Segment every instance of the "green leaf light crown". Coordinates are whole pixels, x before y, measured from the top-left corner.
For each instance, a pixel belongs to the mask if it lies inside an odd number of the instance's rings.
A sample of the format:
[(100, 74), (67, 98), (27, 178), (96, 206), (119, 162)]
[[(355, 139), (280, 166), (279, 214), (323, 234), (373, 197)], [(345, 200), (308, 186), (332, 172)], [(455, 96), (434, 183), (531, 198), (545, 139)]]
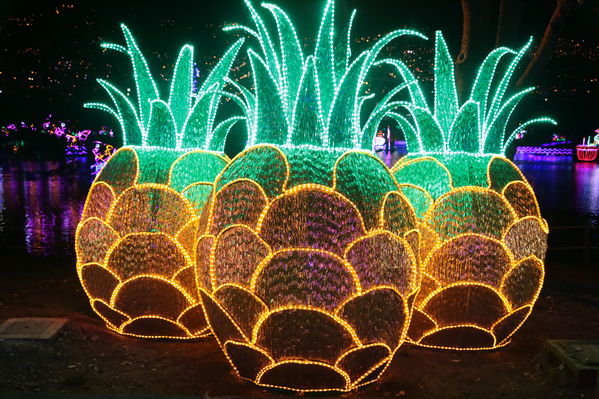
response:
[[(392, 100), (393, 96), (412, 82), (404, 83), (395, 88), (377, 104), (364, 123), (361, 119), (363, 104), (374, 96), (362, 94), (366, 78), (372, 67), (378, 64), (377, 59), (381, 50), (391, 41), (402, 36), (426, 37), (414, 30), (400, 29), (387, 34), (352, 60), (350, 40), (355, 11), (351, 15), (346, 30), (348, 35), (338, 40), (335, 34), (335, 15), (334, 0), (327, 1), (321, 21), (313, 54), (305, 55), (295, 28), (287, 14), (276, 5), (265, 3), (261, 6), (271, 12), (276, 26), (276, 34), (270, 32), (264, 20), (250, 0), (244, 0), (256, 29), (241, 25), (230, 26), (224, 30), (239, 30), (258, 41), (260, 52), (248, 49), (248, 53), (255, 89), (255, 95), (234, 82), (229, 81), (242, 95), (248, 121), (249, 133), (248, 146), (259, 144), (271, 144), (283, 147), (308, 147), (338, 149), (372, 149), (372, 142), (380, 121), (392, 110), (402, 104)], [(396, 60), (397, 64), (406, 69), (404, 64)], [(273, 40), (278, 36), (278, 44)]]
[[(547, 117), (539, 117), (523, 122), (506, 137), (506, 129), (511, 115), (524, 96), (534, 90), (534, 87), (528, 87), (507, 98), (505, 94), (518, 64), (531, 46), (532, 38), (518, 51), (504, 47), (500, 47), (490, 52), (480, 66), (468, 99), (460, 106), (458, 99), (455, 81), (453, 61), (441, 32), (437, 31), (435, 45), (434, 80), (434, 101), (432, 111), (429, 106), (418, 83), (408, 86), (412, 102), (402, 105), (409, 113), (409, 118), (392, 111), (387, 114), (396, 119), (405, 136), (410, 155), (427, 155), (459, 153), (484, 156), (491, 155), (504, 155), (506, 150), (518, 133), (533, 123), (546, 123), (557, 124), (554, 119)], [(396, 66), (405, 81), (415, 81), (411, 72), (391, 60), (385, 60)], [(501, 59), (507, 56), (513, 56), (502, 75), (496, 76), (496, 72)]]
[(137, 95), (137, 106), (121, 91), (112, 84), (102, 79), (97, 80), (113, 101), (114, 108), (102, 103), (93, 102), (85, 104), (85, 108), (94, 108), (108, 112), (116, 117), (122, 129), (124, 145), (148, 147), (161, 147), (175, 149), (202, 149), (223, 153), (226, 136), (234, 124), (246, 117), (234, 116), (216, 124), (216, 114), (223, 95), (231, 96), (222, 92), (222, 88), (244, 39), (240, 39), (229, 48), (201, 86), (195, 100), (192, 92), (193, 82), (193, 63), (194, 47), (186, 44), (181, 48), (175, 65), (168, 99), (162, 99), (156, 82), (152, 76), (147, 62), (130, 31), (125, 24), (121, 25), (127, 46), (104, 42), (101, 47), (120, 52), (128, 56), (131, 62)]

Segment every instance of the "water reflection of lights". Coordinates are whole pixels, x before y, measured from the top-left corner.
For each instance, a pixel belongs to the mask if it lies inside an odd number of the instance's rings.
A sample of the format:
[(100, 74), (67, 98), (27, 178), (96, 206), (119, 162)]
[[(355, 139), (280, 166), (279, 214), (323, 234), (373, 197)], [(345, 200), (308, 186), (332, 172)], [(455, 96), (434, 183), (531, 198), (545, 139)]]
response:
[(579, 199), (577, 204), (580, 209), (598, 217), (599, 219), (599, 165), (591, 163), (576, 163), (575, 167), (576, 197)]
[(573, 160), (572, 154), (569, 155), (565, 154), (554, 155), (550, 154), (529, 153), (523, 152), (517, 152), (514, 157), (514, 163), (523, 162), (546, 163), (566, 163), (570, 164)]
[(25, 230), (25, 245), (28, 253), (35, 253), (35, 244), (43, 240), (44, 235), (41, 228), (42, 226), (42, 219), (44, 216), (39, 208), (39, 196), (38, 189), (39, 182), (31, 180), (24, 180), (24, 194)]
[[(0, 248), (20, 250), (37, 255), (71, 255), (73, 251), (73, 238), (88, 188), (89, 176), (45, 175), (36, 174), (29, 176), (21, 172), (4, 171), (0, 170)], [(564, 214), (564, 220), (558, 220), (559, 224), (583, 224), (589, 221), (599, 226), (599, 164), (567, 162), (563, 157), (556, 157), (556, 163), (549, 163), (545, 157), (545, 162), (525, 161), (517, 161), (518, 165), (534, 187), (545, 217), (553, 224), (552, 216), (557, 213)], [(401, 156), (398, 152), (387, 153), (383, 151), (378, 154), (385, 162), (391, 165)]]
[(53, 174), (45, 172), (32, 174), (15, 171), (4, 171), (0, 170), (0, 247), (23, 251), (33, 255), (71, 255), (74, 234), (82, 208), (88, 184), (81, 183), (76, 176), (71, 175)]
[(551, 224), (572, 225), (582, 225), (588, 223), (599, 226), (599, 164), (595, 163), (565, 162), (545, 163), (529, 161), (516, 162), (535, 190), (543, 213)]

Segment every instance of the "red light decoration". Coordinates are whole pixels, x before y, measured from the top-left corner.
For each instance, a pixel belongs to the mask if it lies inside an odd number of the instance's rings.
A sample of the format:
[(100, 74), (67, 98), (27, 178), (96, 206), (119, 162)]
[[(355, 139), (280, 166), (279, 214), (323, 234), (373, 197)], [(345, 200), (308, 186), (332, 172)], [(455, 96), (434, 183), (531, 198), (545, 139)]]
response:
[(587, 162), (591, 162), (597, 160), (597, 155), (599, 151), (599, 147), (590, 145), (577, 145), (576, 148), (577, 157), (579, 161)]

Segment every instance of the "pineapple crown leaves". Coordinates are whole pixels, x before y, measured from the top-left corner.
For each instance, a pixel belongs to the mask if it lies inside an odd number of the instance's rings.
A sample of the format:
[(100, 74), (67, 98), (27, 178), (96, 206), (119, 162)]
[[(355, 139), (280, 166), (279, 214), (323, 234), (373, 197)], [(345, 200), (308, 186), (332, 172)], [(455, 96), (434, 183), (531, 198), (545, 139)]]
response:
[(125, 38), (126, 46), (110, 43), (103, 43), (101, 47), (122, 53), (128, 56), (131, 61), (137, 96), (137, 106), (120, 90), (110, 83), (102, 79), (97, 80), (112, 100), (114, 108), (102, 103), (86, 103), (83, 107), (102, 110), (112, 114), (119, 121), (123, 134), (124, 145), (154, 146), (181, 149), (197, 148), (212, 151), (223, 152), (226, 138), (233, 125), (246, 117), (235, 116), (216, 124), (216, 116), (222, 97), (231, 95), (222, 91), (227, 76), (245, 39), (238, 40), (228, 49), (200, 87), (196, 96), (193, 92), (193, 62), (194, 48), (190, 45), (184, 45), (181, 49), (175, 64), (168, 99), (161, 99), (156, 82), (152, 76), (147, 62), (128, 27), (121, 23), (121, 28)]
[[(507, 136), (506, 129), (511, 116), (517, 106), (524, 96), (535, 89), (529, 86), (506, 99), (506, 92), (517, 66), (532, 44), (532, 38), (518, 51), (504, 47), (500, 47), (490, 52), (480, 66), (468, 99), (460, 106), (458, 99), (454, 73), (454, 64), (441, 32), (437, 30), (435, 44), (434, 85), (434, 102), (432, 112), (429, 107), (420, 86), (416, 83), (409, 88), (411, 103), (402, 105), (409, 113), (408, 117), (392, 110), (388, 115), (396, 119), (399, 127), (404, 133), (410, 154), (432, 154), (465, 153), (485, 155), (503, 155), (518, 133), (531, 124), (542, 123), (558, 124), (551, 117), (541, 117), (531, 119), (521, 124)], [(393, 60), (383, 60), (396, 68), (404, 80), (415, 80), (410, 71)], [(496, 74), (500, 61), (507, 56), (513, 56), (502, 74)]]
[[(401, 105), (389, 96), (376, 104), (365, 122), (361, 121), (362, 108), (365, 102), (374, 96), (362, 94), (367, 75), (376, 64), (380, 51), (393, 40), (402, 36), (415, 36), (426, 39), (424, 35), (412, 30), (400, 29), (387, 34), (352, 60), (351, 41), (351, 31), (356, 12), (352, 13), (342, 35), (336, 38), (334, 0), (327, 0), (317, 36), (313, 54), (304, 55), (295, 27), (286, 13), (276, 5), (265, 3), (261, 6), (269, 11), (276, 27), (276, 32), (269, 31), (265, 21), (250, 0), (244, 0), (256, 29), (241, 25), (228, 26), (225, 30), (238, 30), (257, 40), (260, 52), (249, 49), (248, 54), (254, 83), (255, 95), (236, 85), (236, 90), (241, 92), (247, 110), (246, 115), (250, 126), (249, 145), (265, 143), (287, 146), (312, 146), (322, 148), (360, 148), (371, 150), (374, 137), (381, 120), (392, 110)], [(403, 84), (393, 90), (394, 94), (408, 85)]]

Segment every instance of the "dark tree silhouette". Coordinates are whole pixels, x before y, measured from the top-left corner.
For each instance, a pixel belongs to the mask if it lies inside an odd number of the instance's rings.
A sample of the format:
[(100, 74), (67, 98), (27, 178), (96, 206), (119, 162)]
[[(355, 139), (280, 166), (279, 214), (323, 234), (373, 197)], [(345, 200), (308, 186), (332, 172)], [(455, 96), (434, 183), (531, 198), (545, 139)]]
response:
[[(514, 45), (522, 13), (526, 3), (520, 0), (461, 0), (463, 23), (460, 53), (456, 59), (457, 83), (459, 92), (463, 94), (466, 89), (463, 76), (470, 76), (475, 68), (484, 56), (493, 46)], [(573, 9), (584, 4), (585, 0), (554, 0), (553, 11), (547, 22), (543, 35), (537, 45), (533, 50), (530, 60), (519, 76), (517, 82), (517, 86), (523, 86), (530, 82), (548, 59), (565, 23), (566, 18)], [(496, 16), (495, 21), (491, 20)]]

